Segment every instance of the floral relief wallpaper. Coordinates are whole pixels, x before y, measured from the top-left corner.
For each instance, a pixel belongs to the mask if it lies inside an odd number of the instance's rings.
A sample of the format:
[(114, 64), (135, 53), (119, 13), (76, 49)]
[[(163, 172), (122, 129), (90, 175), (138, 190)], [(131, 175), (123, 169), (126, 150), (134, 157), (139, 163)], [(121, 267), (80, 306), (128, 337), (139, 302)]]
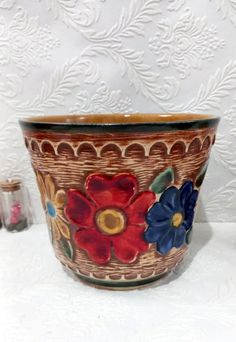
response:
[(0, 177), (21, 176), (29, 190), (35, 221), (41, 223), (44, 219), (34, 177), (18, 123), (19, 118), (29, 115), (44, 115), (48, 114), (106, 112), (182, 112), (213, 113), (221, 116), (219, 132), (198, 206), (197, 221), (221, 221), (236, 222), (236, 32), (236, 0), (230, 0), (82, 0), (0, 0), (0, 100), (1, 104), (0, 121)]

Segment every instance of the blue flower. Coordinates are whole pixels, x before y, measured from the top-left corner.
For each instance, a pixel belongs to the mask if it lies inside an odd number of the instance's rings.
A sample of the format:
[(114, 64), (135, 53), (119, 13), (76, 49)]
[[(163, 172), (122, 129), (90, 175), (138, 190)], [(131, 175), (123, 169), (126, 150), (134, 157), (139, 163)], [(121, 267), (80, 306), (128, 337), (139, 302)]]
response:
[(184, 244), (187, 232), (192, 226), (194, 215), (194, 211), (198, 196), (198, 191), (193, 189), (193, 183), (190, 181), (186, 181), (179, 190), (173, 186), (167, 189), (161, 196), (159, 202), (157, 202), (152, 206), (147, 215), (146, 219), (148, 223), (148, 227), (144, 234), (146, 241), (150, 243), (156, 242), (156, 248), (159, 253), (166, 254), (174, 247), (179, 248)]

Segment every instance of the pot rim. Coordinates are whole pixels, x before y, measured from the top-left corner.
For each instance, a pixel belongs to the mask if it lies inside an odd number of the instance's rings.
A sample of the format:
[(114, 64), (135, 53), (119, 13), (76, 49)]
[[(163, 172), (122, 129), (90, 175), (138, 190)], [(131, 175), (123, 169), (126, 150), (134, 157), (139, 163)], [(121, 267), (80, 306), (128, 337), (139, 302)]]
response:
[(213, 127), (218, 125), (220, 117), (210, 114), (180, 113), (134, 113), (130, 114), (122, 113), (111, 114), (105, 113), (103, 114), (76, 114), (62, 115), (32, 116), (20, 119), (19, 122), (23, 129), (50, 131), (81, 131), (90, 131), (113, 132), (117, 131), (122, 132), (132, 131), (134, 132), (139, 131), (143, 132), (147, 131), (151, 132), (162, 131), (197, 129)]

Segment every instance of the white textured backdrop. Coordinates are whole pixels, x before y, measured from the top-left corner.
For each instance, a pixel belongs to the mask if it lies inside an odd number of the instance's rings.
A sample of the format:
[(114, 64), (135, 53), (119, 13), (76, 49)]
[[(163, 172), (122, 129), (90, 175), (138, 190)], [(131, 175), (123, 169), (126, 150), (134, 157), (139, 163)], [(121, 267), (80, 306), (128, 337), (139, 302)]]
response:
[(236, 221), (236, 45), (236, 0), (77, 0), (0, 0), (0, 137), (0, 176), (22, 176), (29, 189), (37, 222), (43, 221), (38, 192), (18, 124), (18, 118), (31, 114), (38, 115), (51, 113), (100, 112), (149, 112), (172, 111), (210, 112), (222, 117), (217, 141), (213, 153), (206, 181), (202, 191), (198, 214), (198, 221)]

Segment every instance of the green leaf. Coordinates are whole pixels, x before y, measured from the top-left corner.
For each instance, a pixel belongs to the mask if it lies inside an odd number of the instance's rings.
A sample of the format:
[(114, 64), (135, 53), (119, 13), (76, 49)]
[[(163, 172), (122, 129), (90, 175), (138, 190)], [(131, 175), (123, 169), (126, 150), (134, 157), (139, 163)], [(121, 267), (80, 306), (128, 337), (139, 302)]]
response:
[(192, 227), (187, 231), (186, 236), (186, 243), (189, 245), (190, 244), (192, 240), (193, 228)]
[(60, 245), (66, 257), (72, 260), (73, 260), (73, 256), (74, 252), (73, 253), (73, 248), (69, 240), (61, 239), (60, 241)]
[(197, 174), (195, 185), (199, 188), (202, 184), (205, 177), (208, 165), (208, 162), (206, 162), (201, 169), (198, 175)]
[(174, 179), (174, 172), (172, 168), (170, 167), (169, 167), (157, 176), (151, 185), (151, 190), (156, 193), (159, 194), (163, 192), (171, 183)]

